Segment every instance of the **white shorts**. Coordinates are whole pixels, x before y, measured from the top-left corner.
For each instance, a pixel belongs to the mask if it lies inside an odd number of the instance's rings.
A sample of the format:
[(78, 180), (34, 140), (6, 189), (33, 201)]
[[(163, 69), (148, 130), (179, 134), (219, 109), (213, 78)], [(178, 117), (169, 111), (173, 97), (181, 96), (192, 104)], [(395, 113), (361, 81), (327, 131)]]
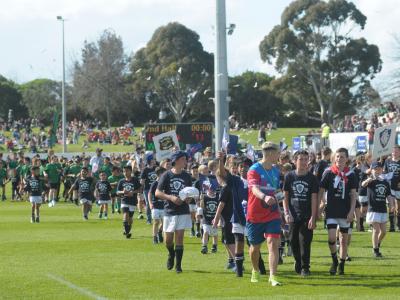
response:
[(341, 228), (350, 228), (350, 224), (351, 223), (347, 222), (347, 219), (341, 218), (328, 218), (326, 221), (327, 225), (331, 225), (332, 224), (337, 225)]
[(41, 204), (42, 204), (42, 197), (40, 196), (30, 196), (29, 199), (30, 203)]
[(152, 215), (152, 219), (162, 219), (164, 217), (165, 213), (164, 209), (152, 209), (151, 213)]
[(247, 236), (247, 230), (246, 226), (242, 225), (239, 223), (232, 223), (232, 233), (235, 234), (235, 233), (238, 234), (242, 234), (246, 236)]
[(373, 223), (387, 223), (388, 219), (388, 215), (387, 213), (371, 212), (367, 212), (366, 221), (366, 222), (370, 224)]
[(218, 229), (213, 227), (212, 225), (204, 224), (202, 224), (202, 226), (204, 233), (206, 233), (210, 236), (212, 237), (217, 236), (218, 236)]
[(186, 214), (184, 215), (164, 216), (163, 221), (163, 231), (169, 233), (176, 232), (174, 231), (181, 230), (190, 229), (192, 226), (192, 221), (191, 216), (190, 214)]
[(203, 209), (201, 207), (197, 207), (196, 215), (199, 216), (203, 216)]
[(368, 197), (366, 196), (361, 196), (357, 197), (359, 198), (359, 200), (360, 203), (364, 203), (368, 202)]
[(129, 210), (129, 212), (134, 212), (136, 208), (136, 206), (132, 205), (125, 204), (121, 204), (121, 209), (126, 208), (130, 209)]
[(111, 200), (99, 200), (98, 203), (100, 205), (108, 204), (109, 206), (111, 204)]
[(83, 198), (84, 199), (80, 199), (80, 203), (83, 204), (90, 204), (91, 205), (92, 204), (91, 200), (90, 200)]
[(189, 204), (189, 209), (191, 213), (195, 213), (197, 210), (197, 205), (195, 204)]

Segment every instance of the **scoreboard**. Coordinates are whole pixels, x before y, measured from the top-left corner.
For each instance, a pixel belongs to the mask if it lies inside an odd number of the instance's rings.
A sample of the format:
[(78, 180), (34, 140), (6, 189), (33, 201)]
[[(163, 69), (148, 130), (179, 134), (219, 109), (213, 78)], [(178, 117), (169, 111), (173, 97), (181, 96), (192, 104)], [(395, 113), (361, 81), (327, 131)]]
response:
[(145, 124), (145, 144), (146, 150), (155, 150), (154, 144), (152, 138), (160, 134), (170, 131), (175, 131), (180, 145), (180, 149), (186, 149), (186, 144), (202, 144), (203, 148), (212, 146), (213, 136), (213, 123), (161, 123), (159, 124)]

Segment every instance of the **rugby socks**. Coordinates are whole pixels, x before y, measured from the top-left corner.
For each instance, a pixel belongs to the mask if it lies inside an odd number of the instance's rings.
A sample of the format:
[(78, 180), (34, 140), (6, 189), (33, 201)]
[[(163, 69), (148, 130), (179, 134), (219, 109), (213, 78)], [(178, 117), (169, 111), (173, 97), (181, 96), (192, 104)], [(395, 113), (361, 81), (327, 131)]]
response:
[(199, 232), (200, 232), (200, 222), (198, 221), (196, 221), (196, 231)]
[(335, 252), (336, 253), (331, 253), (331, 255), (333, 263), (337, 264), (338, 262), (337, 253)]
[(379, 245), (377, 248), (373, 248), (375, 254), (378, 254), (379, 252)]
[(342, 259), (341, 257), (339, 265), (339, 275), (344, 275), (344, 268), (346, 259)]
[(178, 271), (182, 271), (181, 268), (182, 259), (183, 255), (184, 248), (183, 245), (176, 245), (175, 249), (176, 259), (176, 270)]
[(236, 271), (236, 276), (238, 277), (242, 277), (243, 275), (243, 267), (244, 255), (243, 253), (239, 253), (235, 255)]
[(167, 251), (168, 249), (169, 255), (170, 257), (174, 258), (175, 256), (174, 244), (170, 245), (172, 246), (167, 246)]
[(390, 212), (389, 215), (390, 231), (394, 231), (395, 226), (394, 225), (394, 213)]
[(362, 217), (360, 217), (360, 231), (364, 231), (364, 218)]
[(127, 221), (123, 221), (124, 231), (125, 229), (125, 234), (128, 234), (130, 231), (130, 227), (131, 227), (128, 223)]

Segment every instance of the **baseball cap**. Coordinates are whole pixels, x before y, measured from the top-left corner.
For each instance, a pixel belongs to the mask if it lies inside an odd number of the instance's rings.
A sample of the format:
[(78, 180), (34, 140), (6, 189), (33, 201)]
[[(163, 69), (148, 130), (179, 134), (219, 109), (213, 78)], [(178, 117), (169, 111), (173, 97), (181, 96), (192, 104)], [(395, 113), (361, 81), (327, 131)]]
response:
[(279, 145), (276, 144), (272, 142), (264, 142), (262, 145), (262, 149), (265, 150), (274, 150), (279, 151)]
[(183, 157), (189, 158), (188, 157), (188, 156), (186, 152), (181, 150), (174, 152), (171, 157), (171, 162), (173, 163), (179, 159)]

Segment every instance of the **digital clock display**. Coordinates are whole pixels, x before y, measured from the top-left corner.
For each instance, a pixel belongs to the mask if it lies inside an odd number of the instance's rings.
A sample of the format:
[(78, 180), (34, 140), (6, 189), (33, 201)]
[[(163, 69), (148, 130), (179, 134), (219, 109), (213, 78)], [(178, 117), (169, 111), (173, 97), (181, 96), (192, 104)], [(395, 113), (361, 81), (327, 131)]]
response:
[(203, 148), (212, 146), (213, 130), (213, 123), (162, 123), (160, 124), (149, 124), (145, 125), (145, 144), (146, 150), (154, 150), (153, 137), (158, 135), (172, 130), (176, 131), (177, 136), (181, 149), (186, 149), (186, 145), (202, 143)]

